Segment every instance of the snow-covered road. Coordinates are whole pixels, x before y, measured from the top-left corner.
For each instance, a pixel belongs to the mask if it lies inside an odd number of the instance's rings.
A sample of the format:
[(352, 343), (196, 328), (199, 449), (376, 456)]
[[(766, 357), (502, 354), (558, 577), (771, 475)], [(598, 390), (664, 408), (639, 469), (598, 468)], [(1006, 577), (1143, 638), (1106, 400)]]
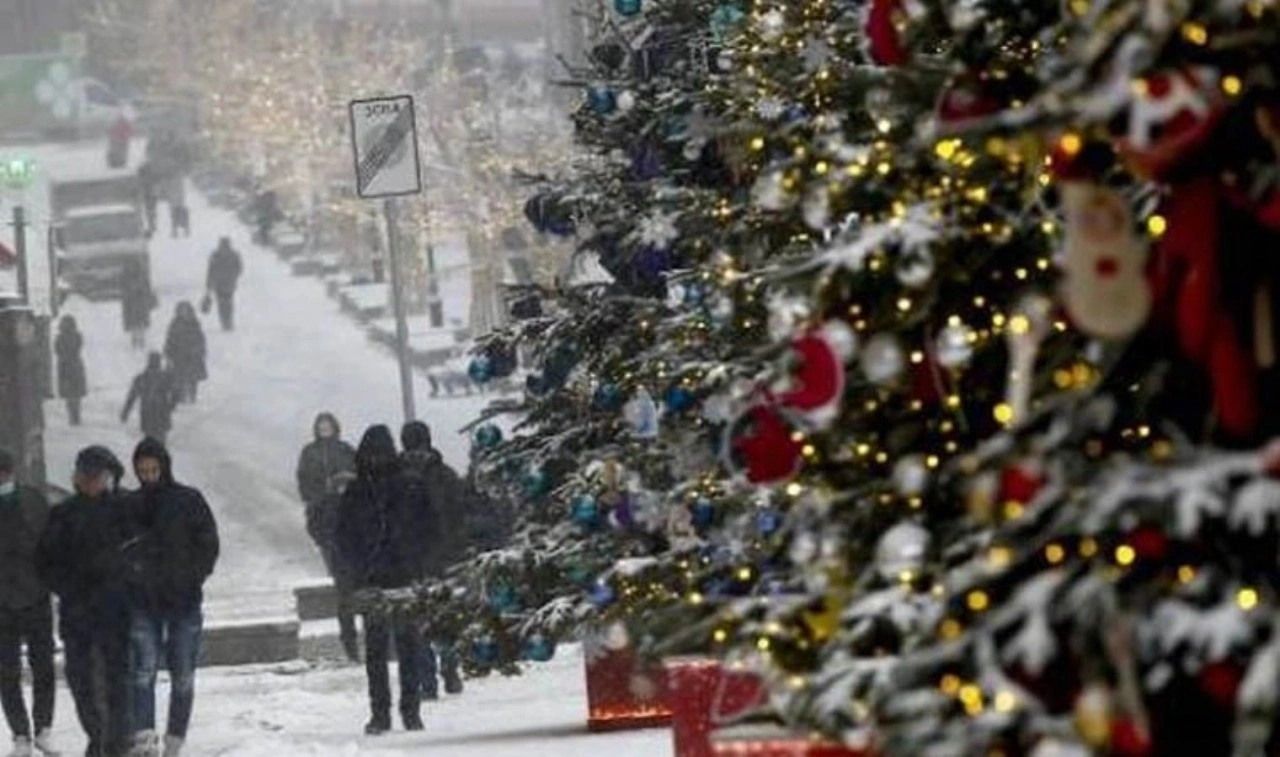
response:
[[(359, 735), (368, 716), (363, 667), (311, 668), (301, 663), (244, 668), (203, 670), (198, 674), (196, 707), (187, 753), (191, 757), (355, 757), (359, 755), (457, 757), (669, 757), (672, 752), (670, 730), (664, 729), (597, 735), (585, 733), (585, 687), (581, 649), (567, 646), (552, 662), (532, 667), (523, 678), (472, 681), (465, 694), (422, 706), (426, 731), (413, 735), (399, 731), (374, 739)], [(69, 696), (64, 689), (59, 695), (55, 732), (66, 754), (78, 754), (84, 741), (76, 726)], [(166, 689), (162, 686), (158, 704), (163, 722)]]
[[(180, 407), (170, 439), (178, 478), (203, 490), (215, 511), (223, 540), (223, 555), (209, 586), (207, 614), (212, 621), (292, 615), (292, 587), (300, 581), (323, 576), (321, 563), (305, 532), (293, 477), (297, 454), (310, 435), (311, 421), (320, 409), (336, 412), (353, 444), (368, 423), (387, 422), (398, 428), (401, 418), (398, 376), (392, 356), (366, 339), (365, 332), (341, 313), (316, 279), (294, 277), (274, 255), (251, 244), (249, 233), (231, 214), (213, 208), (194, 191), (189, 191), (193, 230), (191, 239), (169, 239), (165, 205), (161, 207), (161, 232), (152, 243), (153, 279), (161, 305), (153, 321), (149, 344), (158, 348), (178, 301), (198, 303), (203, 291), (207, 259), (220, 236), (228, 236), (244, 256), (246, 269), (237, 301), (238, 330), (224, 335), (211, 317), (203, 319), (209, 344), (209, 379), (202, 387), (198, 405)], [(75, 315), (85, 333), (89, 389), (83, 427), (70, 428), (59, 402), (46, 405), (47, 439), (50, 480), (66, 485), (76, 450), (91, 443), (107, 444), (126, 460), (139, 435), (135, 421), (127, 428), (117, 419), (130, 380), (143, 366), (146, 354), (132, 351), (121, 325), (119, 302), (92, 303), (74, 296), (63, 311)], [(436, 429), (437, 442), (451, 464), (464, 467), (470, 442), (454, 432), (474, 417), (486, 400), (476, 398), (428, 400), (428, 385), (419, 379), (419, 414)], [(101, 148), (35, 147), (36, 162), (44, 176), (100, 171)], [(41, 223), (40, 187), (30, 190), (36, 223)]]

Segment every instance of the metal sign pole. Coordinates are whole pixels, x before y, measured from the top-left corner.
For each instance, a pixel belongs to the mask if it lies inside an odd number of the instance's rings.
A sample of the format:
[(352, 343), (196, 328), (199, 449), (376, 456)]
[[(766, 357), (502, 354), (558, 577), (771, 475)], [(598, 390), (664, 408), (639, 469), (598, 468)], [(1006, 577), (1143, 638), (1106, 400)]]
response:
[(394, 198), (385, 198), (384, 203), (384, 211), (387, 229), (388, 258), (390, 266), (392, 302), (396, 324), (396, 349), (399, 366), (405, 423), (416, 420), (416, 406), (409, 350), (408, 328), (405, 309), (402, 269), (397, 236), (396, 208)]
[(26, 229), (25, 212), (23, 206), (19, 205), (13, 208), (14, 249), (17, 259), (18, 294), (20, 302), (25, 305), (30, 304), (30, 296), (28, 282), (28, 262), (26, 254)]

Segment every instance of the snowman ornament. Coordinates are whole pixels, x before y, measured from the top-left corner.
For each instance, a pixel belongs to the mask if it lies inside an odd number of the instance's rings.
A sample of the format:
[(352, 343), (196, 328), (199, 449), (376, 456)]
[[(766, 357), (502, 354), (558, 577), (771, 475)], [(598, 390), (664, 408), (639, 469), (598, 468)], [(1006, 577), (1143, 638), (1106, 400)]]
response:
[(1153, 297), (1144, 275), (1147, 253), (1145, 243), (1135, 234), (1133, 219), (1125, 198), (1116, 190), (1088, 181), (1062, 181), (1060, 188), (1066, 231), (1060, 263), (1064, 276), (1060, 291), (1062, 303), (1073, 322), (1084, 333), (1102, 340), (1122, 340), (1132, 337), (1146, 322), (1152, 308)]

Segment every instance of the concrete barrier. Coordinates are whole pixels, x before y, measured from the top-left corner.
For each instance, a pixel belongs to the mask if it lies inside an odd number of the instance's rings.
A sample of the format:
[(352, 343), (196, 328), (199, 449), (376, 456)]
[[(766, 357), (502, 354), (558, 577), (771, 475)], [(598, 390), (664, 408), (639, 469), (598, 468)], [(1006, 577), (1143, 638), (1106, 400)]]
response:
[(315, 582), (315, 583), (299, 585), (294, 590), (294, 596), (296, 609), (299, 620), (304, 622), (316, 620), (332, 619), (337, 617), (337, 592), (332, 582)]
[(297, 620), (281, 621), (253, 622), (212, 626), (205, 629), (203, 636), (199, 663), (200, 667), (229, 666), (283, 662), (300, 659), (300, 624)]

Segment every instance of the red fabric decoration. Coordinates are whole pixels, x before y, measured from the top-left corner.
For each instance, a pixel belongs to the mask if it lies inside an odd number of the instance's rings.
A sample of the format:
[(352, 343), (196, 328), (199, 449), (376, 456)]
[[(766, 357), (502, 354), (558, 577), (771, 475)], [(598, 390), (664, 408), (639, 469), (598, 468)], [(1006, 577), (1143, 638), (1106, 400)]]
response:
[(895, 22), (895, 16), (901, 12), (901, 0), (872, 0), (868, 13), (865, 29), (869, 43), (869, 51), (872, 61), (883, 66), (901, 66), (909, 60), (909, 52), (903, 44)]
[(798, 362), (792, 378), (791, 388), (778, 395), (777, 399), (782, 405), (802, 411), (808, 412), (826, 408), (843, 396), (846, 383), (845, 360), (838, 347), (822, 332), (813, 332), (799, 337), (790, 346)]
[(1220, 299), (1220, 260), (1217, 246), (1223, 193), (1214, 177), (1204, 176), (1174, 186), (1162, 212), (1170, 225), (1160, 242), (1151, 279), (1158, 311), (1162, 311), (1184, 356), (1201, 366), (1211, 379), (1213, 402), (1222, 430), (1234, 437), (1248, 437), (1258, 425), (1260, 413), (1255, 365)]
[(1280, 478), (1280, 438), (1276, 438), (1269, 442), (1263, 449), (1261, 456), (1262, 471), (1272, 478)]
[(1148, 757), (1152, 752), (1152, 745), (1149, 736), (1132, 720), (1128, 718), (1122, 718), (1114, 721), (1111, 727), (1111, 748), (1109, 754), (1113, 757)]
[(1221, 707), (1228, 710), (1234, 709), (1238, 690), (1243, 680), (1243, 671), (1235, 664), (1226, 661), (1207, 664), (1200, 672), (1199, 677), (1200, 685), (1209, 696)]
[(793, 439), (793, 429), (775, 406), (759, 404), (750, 408), (743, 417), (748, 427), (731, 437), (730, 444), (733, 455), (741, 460), (745, 466), (747, 479), (752, 483), (759, 484), (776, 483), (790, 478), (798, 471), (802, 460), (801, 443)]
[(940, 123), (953, 126), (969, 121), (993, 115), (1001, 111), (1003, 107), (1002, 102), (991, 94), (985, 82), (973, 74), (962, 74), (945, 89), (940, 98), (937, 109), (937, 116)]
[(1187, 161), (1188, 157), (1207, 143), (1226, 112), (1226, 104), (1218, 85), (1219, 77), (1215, 70), (1205, 67), (1184, 67), (1152, 74), (1143, 80), (1144, 93), (1136, 96), (1130, 107), (1127, 128), (1118, 145), (1121, 153), (1132, 168), (1143, 175), (1162, 181)]
[(2, 242), (0, 242), (0, 267), (6, 267), (15, 266), (18, 261), (16, 253)]
[(1033, 500), (1046, 483), (1043, 473), (1025, 464), (1019, 465), (1015, 464), (1001, 471), (1000, 493), (1002, 501), (1011, 501), (1025, 504)]
[(1139, 559), (1155, 561), (1162, 560), (1168, 552), (1169, 540), (1165, 533), (1154, 527), (1142, 527), (1129, 534), (1126, 541), (1134, 550)]

